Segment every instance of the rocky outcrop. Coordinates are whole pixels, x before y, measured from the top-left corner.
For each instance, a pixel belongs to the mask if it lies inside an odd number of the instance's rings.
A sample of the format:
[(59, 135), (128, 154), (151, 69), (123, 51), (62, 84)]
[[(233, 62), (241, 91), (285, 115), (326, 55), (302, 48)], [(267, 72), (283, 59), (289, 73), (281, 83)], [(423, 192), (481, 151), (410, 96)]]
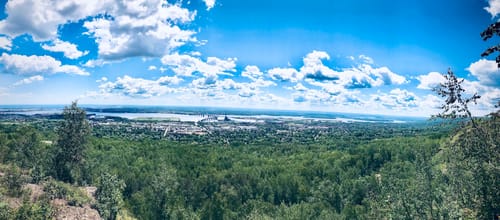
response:
[(69, 206), (65, 200), (60, 199), (56, 199), (52, 201), (52, 205), (53, 205), (56, 211), (55, 214), (55, 219), (58, 220), (96, 220), (101, 219), (101, 218), (97, 210), (91, 208), (89, 204), (87, 204), (82, 207), (73, 206)]
[[(73, 206), (69, 205), (67, 200), (62, 199), (54, 199), (49, 202), (54, 207), (54, 218), (57, 220), (97, 220), (101, 219), (98, 211), (92, 208), (90, 203), (88, 204), (84, 204), (81, 206)], [(43, 190), (43, 186), (36, 184), (26, 184), (23, 189), (29, 190), (30, 194), (30, 202), (34, 202), (38, 201), (45, 192)], [(95, 196), (96, 187), (81, 187), (80, 189), (85, 192), (90, 199), (91, 197), (91, 203), (95, 203)], [(15, 209), (20, 207), (22, 202), (20, 198), (8, 198), (7, 200), (10, 207)]]

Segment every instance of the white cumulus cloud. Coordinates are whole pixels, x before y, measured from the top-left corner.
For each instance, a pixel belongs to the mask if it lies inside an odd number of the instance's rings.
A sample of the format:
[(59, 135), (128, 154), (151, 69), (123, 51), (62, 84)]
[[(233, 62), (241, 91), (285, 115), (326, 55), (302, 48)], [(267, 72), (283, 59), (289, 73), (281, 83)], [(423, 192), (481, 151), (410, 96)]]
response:
[(294, 87), (292, 87), (293, 90), (298, 91), (306, 91), (309, 89), (307, 88), (301, 83), (297, 83)]
[(374, 95), (372, 95), (372, 101), (373, 101), (391, 109), (399, 109), (414, 108), (418, 107), (419, 101), (420, 101), (418, 97), (413, 93), (403, 89), (403, 90), (398, 88), (391, 90), (388, 94), (386, 93), (382, 93)]
[(323, 64), (322, 60), (329, 60), (330, 56), (326, 52), (320, 51), (314, 51), (304, 56), (303, 61), (304, 65), (300, 69), (301, 75), (306, 76), (304, 77), (320, 80), (339, 80), (339, 73), (331, 69)]
[[(463, 84), (463, 89), (465, 90), (465, 94), (469, 97), (476, 93), (482, 97), (478, 100), (478, 105), (474, 108), (483, 107), (491, 109), (493, 108), (495, 104), (497, 104), (500, 99), (500, 88), (491, 86), (487, 86), (482, 83), (479, 81), (474, 81), (464, 80)], [(490, 112), (482, 112), (485, 113), (485, 114)]]
[[(398, 85), (408, 83), (405, 77), (393, 72), (387, 67), (374, 67), (366, 62), (355, 67), (348, 68), (344, 68), (338, 71), (331, 68), (323, 63), (323, 60), (329, 60), (330, 56), (325, 51), (313, 51), (305, 56), (303, 59), (303, 65), (298, 72), (295, 68), (274, 68), (268, 71), (271, 78), (275, 80), (295, 82), (305, 80), (310, 83), (314, 80), (318, 82), (325, 82), (329, 81), (342, 86), (348, 89), (370, 88), (385, 85)], [(372, 59), (364, 55), (359, 56), (365, 60)]]
[(118, 9), (108, 13), (111, 17), (97, 17), (90, 21), (84, 22), (84, 27), (88, 29), (88, 33), (95, 38), (98, 45), (99, 56), (105, 59), (122, 59), (135, 56), (158, 57), (171, 51), (189, 42), (197, 42), (193, 35), (197, 32), (183, 29), (177, 24), (184, 24), (193, 21), (195, 17), (195, 13), (188, 10), (177, 5), (170, 4), (160, 0), (145, 0), (143, 1), (119, 1), (116, 6)]
[(273, 80), (286, 81), (296, 82), (302, 80), (303, 76), (302, 74), (295, 69), (293, 68), (274, 68), (267, 71), (269, 75)]
[(355, 68), (348, 68), (343, 70), (340, 75), (341, 76), (341, 80), (346, 87), (353, 88), (360, 88), (373, 87), (385, 85), (399, 85), (403, 84), (407, 82), (406, 78), (393, 72), (387, 67), (383, 67), (375, 68), (370, 65), (366, 64), (362, 64)]
[(182, 79), (176, 76), (171, 76), (173, 77), (167, 76), (163, 76), (156, 80), (160, 85), (176, 85), (183, 81)]
[(488, 0), (488, 6), (484, 8), (487, 12), (491, 14), (492, 17), (496, 17), (500, 12), (500, 0)]
[(259, 67), (251, 65), (247, 65), (244, 70), (241, 74), (241, 76), (246, 77), (254, 81), (263, 76), (263, 74), (260, 70)]
[(362, 55), (357, 56), (365, 63), (370, 64), (374, 64), (374, 60), (370, 57), (362, 54)]
[(178, 75), (183, 76), (191, 76), (195, 73), (200, 73), (205, 76), (211, 76), (221, 74), (230, 75), (230, 72), (235, 72), (236, 62), (236, 58), (221, 59), (214, 57), (208, 57), (206, 61), (203, 61), (199, 58), (188, 55), (175, 53), (166, 55), (161, 58), (161, 62), (165, 65), (171, 67), (174, 72)]
[(246, 89), (243, 89), (237, 94), (241, 97), (248, 98), (256, 95), (256, 92), (254, 90), (248, 89), (244, 88)]
[(466, 70), (470, 71), (473, 76), (477, 77), (480, 82), (485, 85), (489, 86), (500, 87), (500, 70), (497, 65), (495, 61), (483, 59), (481, 59), (471, 64), (470, 65)]
[(11, 55), (4, 53), (0, 57), (0, 61), (3, 65), (5, 70), (12, 73), (25, 75), (42, 74), (65, 73), (73, 74), (78, 75), (89, 75), (89, 73), (82, 69), (77, 66), (71, 65), (62, 65), (60, 61), (57, 60), (50, 56), (45, 55), (43, 56), (39, 56), (33, 55), (29, 56), (14, 54)]
[(44, 77), (40, 75), (36, 75), (34, 76), (30, 76), (32, 77), (21, 79), (23, 80), (17, 81), (18, 82), (14, 83), (14, 86), (18, 86), (28, 84), (30, 84), (37, 81), (43, 81), (44, 79)]
[(101, 59), (98, 59), (94, 60), (89, 60), (82, 65), (85, 67), (93, 68), (95, 67), (102, 66), (106, 64), (110, 64), (112, 62), (105, 61)]
[(10, 51), (12, 47), (12, 40), (8, 37), (4, 36), (0, 36), (0, 49), (4, 49), (5, 50)]
[(236, 83), (234, 80), (230, 79), (223, 79), (225, 80), (221, 80), (217, 81), (217, 86), (225, 90), (235, 90), (243, 88), (241, 83)]
[[(495, 62), (491, 63), (486, 60), (481, 60), (472, 64), (467, 69), (480, 80), (474, 81), (464, 79), (462, 86), (464, 90), (464, 97), (470, 97), (476, 93), (482, 97), (477, 101), (479, 105), (470, 105), (474, 115), (483, 115), (489, 113), (494, 106), (498, 102), (500, 95), (500, 89), (494, 84), (499, 82), (494, 80), (494, 77), (498, 77), (497, 67)], [(441, 74), (437, 72), (431, 72), (425, 75), (421, 75), (416, 78), (421, 82), (416, 88), (423, 89), (431, 89), (446, 81), (445, 77)], [(444, 101), (432, 95), (431, 98), (427, 97), (421, 101), (422, 107), (436, 107), (436, 103), (443, 104)]]
[(6, 13), (8, 17), (0, 22), (0, 32), (8, 35), (14, 37), (24, 34), (30, 34), (35, 41), (43, 41), (56, 39), (59, 26), (70, 21), (77, 21), (86, 17), (104, 13), (113, 9), (114, 2), (109, 0), (87, 0), (83, 1), (67, 0), (18, 0), (7, 2), (5, 8)]
[(90, 52), (88, 51), (83, 51), (78, 50), (77, 45), (57, 39), (53, 41), (51, 45), (45, 44), (42, 45), (42, 48), (49, 51), (56, 52), (63, 52), (65, 57), (69, 58), (70, 59), (76, 59), (88, 54)]
[(420, 89), (425, 89), (429, 90), (434, 88), (439, 85), (445, 81), (445, 78), (441, 73), (437, 72), (431, 72), (426, 75), (421, 75), (417, 76), (417, 78), (420, 82), (420, 84), (416, 87)]
[(207, 8), (207, 10), (208, 10), (212, 9), (215, 5), (215, 2), (217, 1), (213, 0), (202, 0), (204, 1)]
[(178, 84), (181, 80), (176, 77), (167, 77), (169, 76), (162, 77), (157, 80), (149, 80), (141, 78), (134, 78), (127, 75), (122, 77), (118, 77), (115, 82), (108, 82), (104, 83), (99, 86), (101, 94), (109, 95), (110, 94), (115, 94), (128, 96), (140, 98), (146, 98), (156, 96), (160, 96), (169, 93), (173, 92), (176, 90), (168, 86), (169, 85)]
[[(85, 19), (83, 25), (88, 31), (84, 33), (94, 38), (98, 46), (99, 59), (112, 60), (119, 60), (127, 58), (140, 56), (147, 57), (159, 57), (177, 48), (190, 42), (198, 42), (194, 35), (196, 31), (188, 30), (185, 25), (193, 21), (197, 11), (192, 12), (176, 3), (163, 0), (143, 0), (129, 1), (107, 0), (87, 0), (83, 1), (71, 0), (16, 0), (7, 2), (5, 7), (7, 17), (0, 21), (0, 33), (12, 38), (25, 34), (31, 35), (35, 42), (54, 41), (54, 45), (44, 45), (45, 49), (53, 51), (64, 52), (67, 57), (74, 59), (85, 54), (78, 53), (75, 47), (57, 41), (59, 35), (58, 31), (63, 25)], [(214, 1), (208, 1), (207, 7), (213, 7)]]
[(194, 88), (203, 89), (215, 88), (218, 78), (218, 76), (214, 74), (215, 75), (208, 75), (204, 77), (196, 79), (191, 82), (191, 84)]
[(106, 77), (101, 77), (100, 79), (96, 80), (97, 83), (101, 83), (109, 81), (108, 80), (108, 78)]

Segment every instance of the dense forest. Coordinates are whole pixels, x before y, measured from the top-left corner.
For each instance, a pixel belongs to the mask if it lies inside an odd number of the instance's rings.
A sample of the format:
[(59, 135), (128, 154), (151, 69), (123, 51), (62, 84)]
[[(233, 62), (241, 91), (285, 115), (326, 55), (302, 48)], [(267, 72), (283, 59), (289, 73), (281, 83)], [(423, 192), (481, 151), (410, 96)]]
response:
[[(489, 115), (475, 116), (472, 106), (480, 97), (480, 93), (467, 96), (461, 80), (449, 69), (443, 81), (432, 90), (445, 101), (438, 114), (425, 121), (402, 123), (341, 122), (322, 120), (264, 120), (258, 123), (233, 121), (175, 122), (176, 132), (169, 133), (155, 127), (162, 121), (154, 118), (136, 120), (121, 118), (91, 118), (76, 101), (65, 107), (62, 113), (44, 117), (28, 117), (0, 112), (0, 220), (18, 220), (81, 219), (205, 219), (209, 220), (244, 219), (252, 220), (271, 219), (285, 220), (320, 219), (500, 219), (500, 97), (495, 97), (498, 103)], [(173, 51), (152, 64), (147, 70), (169, 71), (176, 74), (158, 78), (149, 73), (148, 79), (136, 78), (140, 73), (124, 75), (97, 73), (100, 90), (108, 92), (119, 90), (128, 93), (119, 82), (135, 79), (146, 86), (130, 89), (145, 93), (148, 88), (183, 80), (176, 75), (194, 79), (184, 84), (203, 87), (218, 78), (232, 80), (237, 58), (202, 57), (200, 51), (181, 51), (180, 48), (193, 48), (207, 44), (202, 36), (218, 39), (225, 33), (222, 25), (215, 23), (216, 17), (203, 19), (202, 28), (191, 22), (200, 14), (207, 13), (216, 2), (206, 0), (207, 9), (192, 12), (182, 7), (183, 1), (169, 8), (162, 7), (169, 2), (160, 2), (158, 12), (154, 11), (155, 20), (143, 15), (136, 21), (130, 14), (152, 13), (146, 9), (127, 8), (127, 13), (115, 18), (110, 9), (85, 9), (100, 11), (96, 16), (83, 12), (70, 17), (80, 4), (67, 4), (45, 14), (30, 12), (30, 8), (49, 8), (39, 3), (29, 7), (30, 2), (18, 2), (5, 6), (2, 22), (2, 31), (17, 32), (0, 34), (4, 42), (1, 46), (5, 72), (19, 68), (18, 75), (31, 76), (11, 85), (0, 95), (9, 96), (16, 86), (44, 80), (41, 74), (72, 73), (76, 75), (91, 75), (83, 67), (117, 62), (121, 69), (133, 72), (122, 54), (131, 53), (134, 62), (163, 50)], [(361, 17), (354, 18), (367, 24), (354, 26), (368, 35), (373, 34), (370, 25), (384, 23), (377, 31), (389, 49), (381, 51), (392, 56), (402, 56), (398, 51), (407, 49), (411, 59), (396, 59), (409, 62), (397, 65), (429, 65), (422, 61), (446, 57), (430, 47), (418, 45), (420, 40), (439, 36), (430, 29), (423, 34), (403, 33), (409, 29), (422, 28), (416, 20), (392, 19), (405, 14), (397, 9), (408, 5), (391, 4), (390, 10), (397, 12), (382, 17), (394, 20), (390, 22), (367, 21)], [(268, 16), (259, 16), (272, 44), (288, 35), (297, 35), (302, 42), (303, 35), (312, 35), (317, 41), (345, 38), (377, 52), (376, 43), (354, 34), (335, 33), (330, 37), (320, 29), (331, 21), (318, 12), (317, 24), (302, 23), (313, 26), (313, 31), (296, 27), (283, 29), (285, 34), (275, 34)], [(314, 77), (329, 80), (338, 77), (320, 73), (316, 69), (327, 68), (320, 59), (331, 59), (326, 53), (310, 63), (317, 62), (323, 64), (315, 69), (305, 64), (300, 69), (304, 82)], [(233, 36), (245, 35), (252, 43), (257, 41), (250, 33), (258, 33), (255, 21), (249, 29), (242, 25), (244, 19), (232, 21), (229, 33)], [(78, 38), (77, 28), (95, 40), (96, 52), (69, 42)], [(201, 74), (194, 66), (167, 65), (167, 59), (202, 63), (210, 72)], [(480, 34), (484, 41), (500, 35), (500, 19)], [(88, 61), (74, 59), (59, 48), (59, 44), (72, 48)], [(473, 14), (462, 13), (447, 17), (435, 11), (422, 11), (426, 16), (434, 13), (451, 20), (464, 15), (479, 21)], [(60, 53), (71, 60), (62, 62), (41, 52), (39, 46), (51, 53)], [(470, 25), (447, 24), (445, 20), (432, 25), (442, 29), (446, 25), (461, 30)], [(306, 14), (289, 16), (269, 10), (287, 22), (292, 18), (303, 19)], [(482, 57), (500, 52), (499, 44), (485, 50)], [(390, 73), (375, 80), (381, 85), (393, 74), (385, 65), (380, 65)], [(244, 13), (232, 8), (231, 14), (252, 14), (254, 8), (246, 6)], [(357, 46), (338, 41), (327, 45), (349, 48)], [(453, 41), (457, 47), (445, 45), (439, 48), (468, 51)], [(233, 43), (226, 43), (207, 48), (231, 49)], [(355, 15), (378, 10), (365, 5)], [(20, 66), (36, 58), (36, 66), (49, 62), (41, 67)], [(196, 33), (206, 26), (214, 27), (205, 31), (198, 42)], [(247, 84), (258, 77), (251, 76), (239, 83)], [(17, 42), (29, 42), (30, 47), (21, 48)], [(210, 66), (211, 61), (228, 67), (221, 68)], [(145, 112), (139, 108), (129, 108), (130, 113)], [(27, 11), (14, 13), (15, 4)], [(364, 86), (354, 82), (341, 88)], [(243, 89), (231, 93), (246, 97)], [(38, 24), (27, 21), (34, 18), (44, 20)], [(149, 35), (162, 36), (148, 43)], [(341, 26), (352, 24), (336, 18)], [(20, 19), (22, 12), (35, 15)], [(30, 50), (29, 56), (14, 54)], [(335, 88), (327, 93), (336, 93), (337, 84), (330, 84)], [(410, 38), (391, 43), (408, 34)], [(396, 24), (398, 30), (384, 28)], [(148, 46), (169, 42), (168, 46)], [(288, 61), (288, 69), (298, 71)], [(183, 25), (194, 29), (190, 31), (182, 29)], [(114, 71), (109, 67), (103, 67), (102, 71)], [(191, 73), (178, 74), (186, 68)], [(411, 13), (421, 14), (419, 7)], [(429, 57), (417, 59), (425, 52)], [(90, 38), (81, 41), (90, 45)], [(306, 69), (312, 73), (304, 74), (301, 69)], [(63, 37), (63, 32), (75, 32)], [(495, 61), (500, 66), (500, 54)], [(52, 77), (52, 82), (64, 82)], [(118, 79), (109, 82), (107, 77)], [(443, 42), (453, 36), (445, 36)], [(153, 50), (141, 52), (141, 48)], [(390, 82), (396, 86), (408, 86)], [(500, 79), (496, 75), (491, 81)], [(347, 17), (345, 12), (339, 18)], [(144, 6), (136, 2), (138, 8)]]
[[(468, 106), (481, 97), (476, 94), (466, 98), (460, 80), (449, 70), (445, 81), (434, 90), (445, 99), (441, 113), (435, 116), (441, 120), (402, 124), (393, 123), (291, 122), (268, 121), (257, 125), (244, 124), (235, 126), (254, 129), (216, 130), (201, 134), (178, 134), (166, 136), (152, 130), (153, 125), (135, 129), (131, 126), (104, 126), (98, 123), (89, 123), (87, 113), (74, 102), (65, 108), (62, 116), (50, 119), (0, 119), (0, 219), (52, 219), (59, 211), (56, 204), (61, 203), (74, 207), (90, 206), (104, 219), (499, 219), (500, 212), (500, 110), (483, 117), (473, 117)], [(485, 39), (500, 31), (500, 25), (489, 27)], [(33, 198), (33, 189), (40, 189), (37, 198)], [(81, 187), (94, 188), (90, 194)], [(199, 126), (211, 126), (210, 122)], [(214, 122), (231, 124), (235, 122)]]
[[(348, 123), (332, 122), (320, 125), (313, 128), (299, 131), (291, 129), (282, 123), (266, 123), (253, 130), (215, 132), (205, 135), (185, 135), (162, 138), (146, 132), (136, 133), (118, 129), (114, 131), (88, 123), (83, 110), (74, 103), (64, 110), (64, 119), (35, 120), (22, 122), (4, 121), (0, 124), (0, 160), (1, 164), (0, 219), (42, 219), (53, 218), (56, 211), (50, 199), (59, 198), (66, 199), (69, 205), (80, 206), (89, 201), (103, 219), (346, 219), (492, 219), (500, 213), (499, 168), (500, 119), (498, 113), (486, 117), (452, 123), (437, 121), (406, 124)], [(30, 202), (28, 189), (22, 186), (28, 183), (43, 185), (44, 198)], [(77, 186), (96, 186), (95, 201), (91, 201)], [(21, 207), (13, 208), (5, 202), (10, 197), (24, 198)]]

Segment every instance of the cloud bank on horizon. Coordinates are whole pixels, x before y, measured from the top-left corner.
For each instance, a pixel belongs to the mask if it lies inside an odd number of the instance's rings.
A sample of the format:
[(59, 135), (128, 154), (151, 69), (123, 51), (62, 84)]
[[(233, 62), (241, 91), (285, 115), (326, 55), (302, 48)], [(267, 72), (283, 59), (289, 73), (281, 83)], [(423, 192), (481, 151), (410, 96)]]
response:
[[(479, 33), (500, 14), (500, 0), (479, 1), (471, 5), (453, 2), (436, 3), (424, 1), (413, 7), (383, 1), (375, 6), (369, 0), (354, 4), (341, 1), (314, 0), (306, 7), (298, 1), (272, 1), (271, 5), (259, 0), (248, 3), (226, 0), (197, 0), (185, 1), (145, 0), (129, 1), (107, 0), (11, 0), (4, 2), (0, 19), (0, 104), (64, 104), (76, 99), (85, 104), (130, 104), (212, 106), (312, 110), (382, 114), (429, 116), (437, 111), (443, 101), (430, 90), (444, 80), (441, 74), (451, 67), (460, 77), (465, 78), (464, 85), (468, 94), (479, 93), (482, 97), (474, 110), (477, 115), (493, 111), (495, 102), (500, 98), (500, 72), (493, 60), (479, 58), (479, 53), (489, 45), (481, 41)], [(407, 28), (406, 24), (418, 27)]]

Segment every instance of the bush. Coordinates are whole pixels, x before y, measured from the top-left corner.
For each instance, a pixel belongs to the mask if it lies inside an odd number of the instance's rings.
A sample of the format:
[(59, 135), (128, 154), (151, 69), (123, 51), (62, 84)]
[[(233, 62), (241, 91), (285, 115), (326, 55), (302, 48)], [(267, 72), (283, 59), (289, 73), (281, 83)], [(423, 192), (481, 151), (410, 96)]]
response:
[(10, 196), (17, 197), (21, 196), (23, 192), (22, 187), (25, 182), (25, 180), (22, 175), (21, 170), (16, 166), (12, 165), (7, 168), (7, 169), (2, 179), (1, 180), (2, 184), (8, 189), (7, 191), (7, 195)]
[(63, 199), (67, 201), (68, 205), (75, 206), (81, 206), (84, 204), (90, 203), (91, 199), (80, 189), (69, 184), (52, 180), (44, 182), (43, 187), (44, 185), (44, 191), (46, 192), (49, 199)]
[(122, 196), (122, 192), (125, 187), (125, 183), (115, 175), (107, 173), (103, 173), (100, 178), (98, 186), (96, 193), (96, 198), (98, 202), (97, 208), (103, 219), (115, 219), (121, 207), (123, 200)]
[(13, 217), (13, 210), (9, 207), (7, 203), (1, 202), (0, 203), (0, 219), (12, 219)]
[(54, 210), (50, 203), (50, 200), (46, 197), (45, 197), (35, 203), (25, 202), (23, 204), (17, 211), (15, 214), (15, 219), (37, 220), (40, 219), (52, 219), (54, 214)]

